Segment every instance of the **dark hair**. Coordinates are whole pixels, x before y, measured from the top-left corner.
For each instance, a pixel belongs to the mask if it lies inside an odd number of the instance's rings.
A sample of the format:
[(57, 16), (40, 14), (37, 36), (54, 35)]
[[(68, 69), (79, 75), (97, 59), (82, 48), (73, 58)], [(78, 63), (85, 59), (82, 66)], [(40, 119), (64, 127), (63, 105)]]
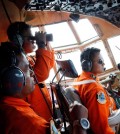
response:
[(30, 25), (29, 25), (24, 22), (13, 22), (15, 23), (11, 23), (9, 26), (7, 30), (7, 34), (10, 41), (13, 41), (14, 40), (14, 36), (18, 34), (22, 36), (24, 32), (25, 31), (30, 28)]
[(94, 57), (96, 53), (100, 52), (100, 49), (92, 47), (91, 48), (87, 48), (83, 50), (80, 56), (80, 61), (82, 62), (84, 60), (91, 60), (91, 62)]

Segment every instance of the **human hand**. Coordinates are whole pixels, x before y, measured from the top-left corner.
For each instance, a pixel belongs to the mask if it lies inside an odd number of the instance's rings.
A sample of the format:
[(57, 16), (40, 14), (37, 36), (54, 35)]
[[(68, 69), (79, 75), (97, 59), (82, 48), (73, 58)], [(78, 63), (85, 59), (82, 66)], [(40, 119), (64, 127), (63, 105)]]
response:
[(42, 32), (44, 31), (40, 32), (36, 32), (35, 35), (36, 42), (38, 46), (38, 48), (45, 48), (46, 44), (46, 32)]
[[(73, 101), (75, 102), (71, 105), (69, 110), (70, 114), (70, 119), (71, 123), (73, 126), (72, 134), (87, 134), (87, 131), (86, 131), (90, 126), (88, 119), (87, 121), (88, 116), (88, 112), (87, 108), (86, 108), (81, 104), (76, 101)], [(83, 120), (84, 118), (84, 122), (83, 124)]]
[(69, 111), (70, 113), (70, 118), (71, 122), (75, 122), (73, 121), (83, 118), (88, 118), (88, 111), (86, 107), (76, 101), (74, 101), (74, 103), (70, 105)]

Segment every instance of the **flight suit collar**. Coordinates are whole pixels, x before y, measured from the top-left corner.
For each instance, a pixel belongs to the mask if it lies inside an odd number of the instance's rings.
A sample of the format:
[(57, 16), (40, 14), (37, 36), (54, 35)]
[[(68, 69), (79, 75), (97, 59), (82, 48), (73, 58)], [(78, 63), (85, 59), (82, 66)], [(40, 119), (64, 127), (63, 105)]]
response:
[(83, 71), (82, 74), (85, 78), (90, 79), (92, 79), (98, 82), (99, 82), (99, 78), (98, 78), (96, 74), (95, 76), (95, 74), (91, 72), (87, 72)]

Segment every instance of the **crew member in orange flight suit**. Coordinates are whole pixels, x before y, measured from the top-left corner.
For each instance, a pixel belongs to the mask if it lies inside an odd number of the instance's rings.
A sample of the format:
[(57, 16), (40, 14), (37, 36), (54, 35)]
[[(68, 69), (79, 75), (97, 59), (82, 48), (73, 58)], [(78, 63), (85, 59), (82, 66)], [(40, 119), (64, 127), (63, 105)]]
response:
[(100, 83), (98, 78), (97, 75), (104, 72), (104, 65), (105, 65), (101, 54), (100, 53), (100, 49), (91, 47), (93, 48), (88, 48), (84, 50), (81, 54), (81, 59), (82, 73), (74, 80), (77, 82), (83, 81), (84, 84), (74, 86), (75, 89), (78, 90), (81, 100), (83, 104), (88, 110), (88, 119), (89, 119), (92, 132), (92, 133), (97, 134), (115, 134), (115, 133), (111, 128), (108, 123), (108, 118), (110, 115), (112, 110), (116, 109), (116, 105), (113, 99), (113, 98), (110, 97), (107, 92)]
[[(42, 82), (48, 78), (50, 70), (54, 65), (54, 51), (48, 50), (46, 48), (46, 37), (45, 33), (40, 32), (36, 33), (36, 43), (35, 43), (34, 37), (33, 39), (30, 28), (32, 28), (27, 24), (24, 22), (14, 22), (16, 23), (12, 23), (8, 28), (7, 32), (9, 40), (18, 45), (18, 46), (21, 45), (24, 50), (26, 54), (26, 55), (30, 53), (36, 50), (35, 52), (36, 53), (35, 57), (27, 56), (30, 62), (37, 77), (38, 82)], [(26, 99), (27, 102), (31, 104), (31, 106), (36, 113), (47, 120), (48, 122), (51, 118), (51, 114), (50, 111), (42, 94), (37, 84), (35, 87), (34, 93), (33, 91)], [(45, 86), (42, 90), (47, 101), (52, 112), (52, 104), (51, 100), (50, 95), (46, 86)], [(37, 50), (36, 49), (36, 44), (37, 44), (38, 49)], [(19, 38), (19, 43), (18, 41)]]
[[(1, 96), (0, 101), (0, 134), (49, 134), (50, 132), (50, 125), (46, 120), (39, 116), (31, 109), (30, 104), (29, 104), (23, 100), (28, 94), (32, 93), (34, 89), (34, 84), (33, 73), (34, 72), (30, 71), (29, 64), (28, 60), (27, 60), (25, 55), (19, 50), (14, 47), (10, 44), (8, 48), (8, 42), (6, 46), (6, 44), (0, 46), (0, 62), (1, 60), (0, 67), (0, 92)], [(11, 60), (11, 58), (15, 59), (16, 60)]]
[[(31, 108), (29, 103), (25, 102), (23, 98), (30, 94), (36, 90), (34, 87), (35, 82), (33, 77), (34, 77), (33, 71), (29, 68), (29, 63), (23, 51), (14, 45), (9, 42), (6, 42), (0, 46), (0, 96), (1, 94), (0, 103), (0, 134), (49, 134), (58, 133), (58, 131), (55, 126), (52, 125), (43, 118), (35, 113), (33, 109)], [(69, 111), (71, 122), (72, 123), (73, 123), (74, 128), (73, 126), (72, 134), (86, 134), (86, 130), (85, 130), (79, 125), (79, 121), (78, 123), (75, 122), (82, 118), (81, 117), (82, 112), (85, 112), (84, 117), (88, 118), (87, 117), (87, 109), (83, 106), (79, 104), (73, 103), (70, 107)]]

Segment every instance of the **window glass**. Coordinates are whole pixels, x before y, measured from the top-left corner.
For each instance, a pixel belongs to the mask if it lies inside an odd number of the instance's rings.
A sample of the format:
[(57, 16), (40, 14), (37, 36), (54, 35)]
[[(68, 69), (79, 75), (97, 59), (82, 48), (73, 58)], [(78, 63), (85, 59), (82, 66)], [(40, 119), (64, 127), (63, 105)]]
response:
[(44, 26), (46, 31), (48, 34), (52, 33), (53, 35), (53, 41), (51, 42), (50, 43), (52, 47), (53, 48), (63, 46), (77, 43), (77, 42), (74, 35), (71, 30), (69, 26), (66, 22), (61, 22), (63, 23), (52, 24), (54, 25), (48, 25)]
[(31, 31), (33, 36), (35, 36), (35, 32), (38, 32), (39, 30), (39, 28), (37, 27), (31, 27)]
[(87, 40), (96, 39), (94, 38), (99, 36), (98, 35), (94, 28), (88, 19), (80, 19), (78, 23), (77, 23), (73, 21), (72, 22), (78, 34), (81, 41), (81, 43), (87, 41)]
[(120, 34), (119, 36), (113, 37), (108, 39), (108, 42), (114, 57), (116, 64), (120, 63)]
[(103, 57), (105, 64), (105, 66), (106, 70), (111, 69), (113, 67), (107, 52), (104, 45), (102, 41), (97, 41), (99, 42), (96, 42), (88, 46), (89, 47), (93, 47), (98, 48), (102, 51), (100, 52)]

